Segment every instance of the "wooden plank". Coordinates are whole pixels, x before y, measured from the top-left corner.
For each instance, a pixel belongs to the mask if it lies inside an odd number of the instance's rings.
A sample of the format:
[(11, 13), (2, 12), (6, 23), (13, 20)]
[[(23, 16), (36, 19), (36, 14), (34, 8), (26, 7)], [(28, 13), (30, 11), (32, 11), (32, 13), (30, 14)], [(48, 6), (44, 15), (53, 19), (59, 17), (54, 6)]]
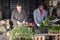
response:
[(38, 35), (43, 36), (44, 35), (45, 36), (49, 36), (47, 35), (51, 36), (60, 35), (60, 34), (35, 34), (35, 36), (40, 36)]
[(42, 40), (45, 40), (45, 36), (42, 36)]
[(58, 38), (56, 34), (55, 36), (55, 40), (58, 40)]

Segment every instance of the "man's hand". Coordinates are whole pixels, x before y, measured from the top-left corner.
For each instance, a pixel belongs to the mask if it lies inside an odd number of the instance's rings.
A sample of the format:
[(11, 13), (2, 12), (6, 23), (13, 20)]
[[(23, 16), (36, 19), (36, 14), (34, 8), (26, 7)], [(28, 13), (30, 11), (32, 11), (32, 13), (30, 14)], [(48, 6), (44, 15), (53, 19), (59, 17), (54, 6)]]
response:
[(23, 22), (21, 22), (17, 21), (18, 26), (19, 25), (23, 24)]
[(23, 24), (25, 24), (25, 21), (23, 21)]
[(40, 24), (37, 24), (37, 26), (40, 26)]
[(17, 23), (19, 26), (21, 24), (18, 20)]

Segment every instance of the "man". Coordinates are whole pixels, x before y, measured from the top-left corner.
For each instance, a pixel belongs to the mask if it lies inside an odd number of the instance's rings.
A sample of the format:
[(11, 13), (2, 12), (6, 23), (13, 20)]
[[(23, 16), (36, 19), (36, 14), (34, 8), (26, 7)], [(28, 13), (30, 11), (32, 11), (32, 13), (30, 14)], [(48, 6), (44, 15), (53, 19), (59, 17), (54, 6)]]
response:
[(34, 20), (36, 24), (35, 24), (33, 29), (34, 31), (37, 27), (37, 25), (38, 27), (40, 23), (41, 24), (43, 20), (47, 19), (47, 12), (44, 8), (43, 4), (41, 4), (38, 6), (40, 7), (35, 10), (34, 11), (33, 16), (34, 14)]
[(52, 17), (51, 15), (52, 18), (50, 19), (60, 18), (60, 1), (58, 1), (57, 6), (58, 7), (55, 7), (52, 11)]
[(26, 12), (22, 9), (22, 5), (19, 3), (17, 3), (16, 8), (12, 13), (11, 20), (13, 23), (13, 27), (16, 27), (18, 23), (18, 25), (19, 25), (25, 21), (27, 17), (26, 14)]

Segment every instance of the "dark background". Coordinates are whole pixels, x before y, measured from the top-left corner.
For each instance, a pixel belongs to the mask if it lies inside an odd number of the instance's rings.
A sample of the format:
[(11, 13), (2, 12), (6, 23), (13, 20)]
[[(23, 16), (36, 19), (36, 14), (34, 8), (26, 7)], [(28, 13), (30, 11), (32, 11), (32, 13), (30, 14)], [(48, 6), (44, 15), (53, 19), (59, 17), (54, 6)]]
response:
[(27, 16), (30, 18), (33, 18), (33, 14), (34, 8), (35, 10), (38, 6), (40, 2), (44, 3), (44, 0), (0, 0), (1, 1), (0, 5), (1, 3), (2, 14), (2, 18), (5, 19), (10, 19), (11, 17), (11, 15), (12, 11), (17, 7), (15, 7), (17, 3), (18, 2), (22, 3), (23, 7), (26, 11), (27, 12)]

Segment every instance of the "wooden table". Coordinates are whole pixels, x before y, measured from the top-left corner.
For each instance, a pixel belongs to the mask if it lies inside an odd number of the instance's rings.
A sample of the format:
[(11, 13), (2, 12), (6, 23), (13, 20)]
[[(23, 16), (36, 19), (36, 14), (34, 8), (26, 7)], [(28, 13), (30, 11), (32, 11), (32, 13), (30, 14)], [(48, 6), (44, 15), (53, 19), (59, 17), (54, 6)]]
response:
[(52, 40), (60, 40), (60, 34), (35, 34), (34, 39), (32, 40), (45, 40), (45, 37), (48, 36), (52, 36), (53, 37)]

